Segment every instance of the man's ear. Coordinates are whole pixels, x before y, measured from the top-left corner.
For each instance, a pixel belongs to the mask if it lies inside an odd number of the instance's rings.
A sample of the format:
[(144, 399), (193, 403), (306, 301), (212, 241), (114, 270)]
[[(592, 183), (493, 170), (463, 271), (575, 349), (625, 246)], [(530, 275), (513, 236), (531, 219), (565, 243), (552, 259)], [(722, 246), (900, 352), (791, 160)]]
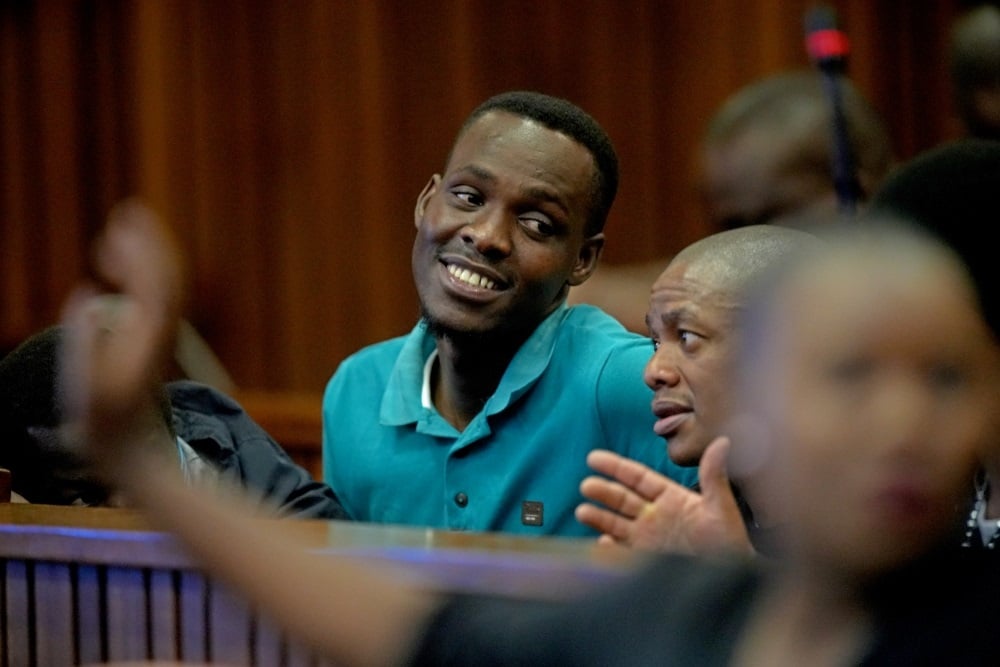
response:
[(433, 174), (419, 195), (416, 204), (414, 214), (414, 224), (418, 228), (423, 217), (429, 200), (437, 191), (441, 181), (441, 174)]
[(596, 268), (604, 243), (604, 234), (600, 233), (586, 239), (581, 247), (578, 257), (576, 265), (573, 270), (568, 281), (569, 286), (576, 286), (586, 281), (592, 274)]

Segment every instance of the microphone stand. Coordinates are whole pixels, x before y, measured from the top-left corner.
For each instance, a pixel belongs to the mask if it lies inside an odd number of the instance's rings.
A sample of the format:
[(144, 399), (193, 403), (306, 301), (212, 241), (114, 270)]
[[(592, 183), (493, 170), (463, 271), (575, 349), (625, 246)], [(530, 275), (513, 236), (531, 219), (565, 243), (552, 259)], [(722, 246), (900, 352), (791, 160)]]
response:
[(824, 89), (830, 102), (832, 123), (832, 173), (834, 186), (841, 212), (850, 216), (856, 212), (860, 193), (842, 99), (841, 80), (849, 47), (847, 37), (837, 29), (834, 13), (831, 9), (819, 6), (806, 14), (806, 41), (807, 51), (821, 73)]

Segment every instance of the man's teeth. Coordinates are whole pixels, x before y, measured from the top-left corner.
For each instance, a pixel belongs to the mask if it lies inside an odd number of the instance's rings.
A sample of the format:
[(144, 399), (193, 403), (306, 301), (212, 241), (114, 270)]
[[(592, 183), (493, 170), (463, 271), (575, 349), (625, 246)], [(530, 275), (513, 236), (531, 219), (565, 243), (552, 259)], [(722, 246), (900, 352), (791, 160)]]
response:
[(496, 285), (494, 281), (470, 270), (458, 267), (454, 265), (448, 265), (447, 269), (450, 274), (457, 279), (472, 286), (485, 288), (490, 290), (495, 289)]

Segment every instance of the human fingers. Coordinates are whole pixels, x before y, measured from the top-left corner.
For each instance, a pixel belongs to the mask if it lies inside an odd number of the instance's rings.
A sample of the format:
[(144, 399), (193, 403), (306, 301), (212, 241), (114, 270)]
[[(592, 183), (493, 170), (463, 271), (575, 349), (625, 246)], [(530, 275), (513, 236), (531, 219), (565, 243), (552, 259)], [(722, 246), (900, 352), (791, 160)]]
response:
[(619, 542), (615, 538), (607, 534), (603, 534), (598, 537), (597, 544), (602, 547), (614, 547), (621, 546)]
[(176, 242), (169, 229), (152, 209), (137, 199), (127, 199), (115, 205), (109, 214), (105, 225), (94, 246), (94, 256), (95, 266), (104, 278), (117, 287), (128, 281), (137, 284), (137, 278), (147, 277), (143, 289), (160, 288), (175, 276), (179, 254)]
[(592, 450), (587, 457), (587, 463), (594, 471), (616, 480), (622, 485), (633, 491), (646, 500), (654, 499), (670, 486), (671, 480), (652, 469), (636, 461), (607, 450)]
[(95, 321), (97, 316), (91, 307), (96, 292), (88, 286), (82, 286), (72, 291), (63, 306), (61, 319), (64, 335), (60, 342), (58, 362), (58, 398), (68, 419), (72, 421), (87, 416), (90, 392), (88, 380), (92, 375), (92, 356), (89, 351), (94, 347), (94, 339), (99, 328)]
[(126, 297), (119, 302), (129, 304), (131, 318), (119, 317), (118, 328), (129, 338), (120, 342), (119, 354), (132, 354), (134, 363), (148, 375), (152, 375), (173, 351), (183, 296), (181, 255), (170, 231), (151, 210), (136, 200), (125, 200), (112, 210), (105, 229), (96, 242), (96, 261), (98, 273)]
[(712, 529), (702, 533), (705, 540), (702, 548), (706, 550), (723, 548), (750, 555), (754, 554), (754, 548), (748, 533), (728, 476), (727, 460), (731, 444), (728, 438), (718, 437), (711, 443), (703, 455), (699, 471), (699, 476), (704, 504)]
[(580, 491), (583, 496), (593, 501), (629, 518), (636, 518), (649, 503), (652, 499), (643, 497), (635, 491), (615, 481), (595, 476), (589, 476), (580, 483)]
[(575, 509), (575, 517), (579, 522), (612, 539), (616, 542), (628, 542), (631, 534), (631, 521), (616, 513), (589, 503), (582, 503)]
[(118, 418), (134, 409), (150, 385), (149, 374), (156, 375), (149, 367), (142, 328), (145, 322), (134, 310), (134, 305), (121, 297), (99, 294), (93, 288), (85, 287), (74, 291), (64, 307), (62, 323), (64, 330), (60, 345), (59, 364), (59, 396), (67, 421), (78, 421), (88, 427), (112, 427), (120, 423)]
[(110, 461), (118, 460), (123, 447), (134, 444), (134, 435), (153, 422), (164, 360), (172, 353), (180, 292), (180, 261), (166, 229), (148, 209), (130, 205), (116, 208), (95, 245), (95, 267), (99, 276), (118, 293), (100, 294), (90, 286), (75, 292), (66, 303), (63, 313), (65, 332), (60, 358), (60, 384), (66, 417), (74, 432), (86, 443), (88, 452)]
[(719, 496), (732, 495), (731, 487), (728, 473), (727, 460), (731, 444), (729, 438), (721, 436), (714, 439), (708, 446), (702, 456), (699, 466), (699, 480), (702, 496), (706, 499)]
[(183, 298), (182, 271), (182, 258), (178, 246), (169, 229), (152, 210), (136, 200), (126, 200), (113, 208), (106, 226), (95, 243), (95, 268), (102, 278), (137, 304), (145, 319), (150, 319), (162, 330), (170, 330), (162, 324), (178, 318)]

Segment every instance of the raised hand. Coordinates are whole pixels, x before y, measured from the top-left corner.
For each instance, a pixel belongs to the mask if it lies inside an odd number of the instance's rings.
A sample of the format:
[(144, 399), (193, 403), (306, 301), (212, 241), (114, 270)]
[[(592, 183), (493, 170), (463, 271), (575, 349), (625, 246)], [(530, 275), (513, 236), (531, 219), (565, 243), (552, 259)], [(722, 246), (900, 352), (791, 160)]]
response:
[(129, 448), (148, 435), (164, 432), (152, 426), (163, 421), (158, 405), (163, 367), (173, 350), (182, 297), (180, 255), (170, 233), (150, 209), (131, 199), (115, 207), (95, 247), (95, 272), (108, 290), (92, 285), (81, 286), (71, 296), (64, 309), (65, 338), (60, 361), (60, 388), (65, 417), (78, 440), (87, 444), (86, 451), (105, 472), (126, 461)]
[(744, 553), (754, 553), (728, 478), (726, 464), (729, 442), (728, 438), (720, 437), (713, 441), (705, 451), (699, 468), (700, 494), (677, 483), (644, 465), (610, 451), (596, 450), (588, 455), (588, 466), (607, 477), (589, 476), (580, 485), (581, 493), (592, 502), (579, 505), (576, 510), (576, 519), (602, 533), (599, 541), (648, 550), (699, 554), (726, 549)]

